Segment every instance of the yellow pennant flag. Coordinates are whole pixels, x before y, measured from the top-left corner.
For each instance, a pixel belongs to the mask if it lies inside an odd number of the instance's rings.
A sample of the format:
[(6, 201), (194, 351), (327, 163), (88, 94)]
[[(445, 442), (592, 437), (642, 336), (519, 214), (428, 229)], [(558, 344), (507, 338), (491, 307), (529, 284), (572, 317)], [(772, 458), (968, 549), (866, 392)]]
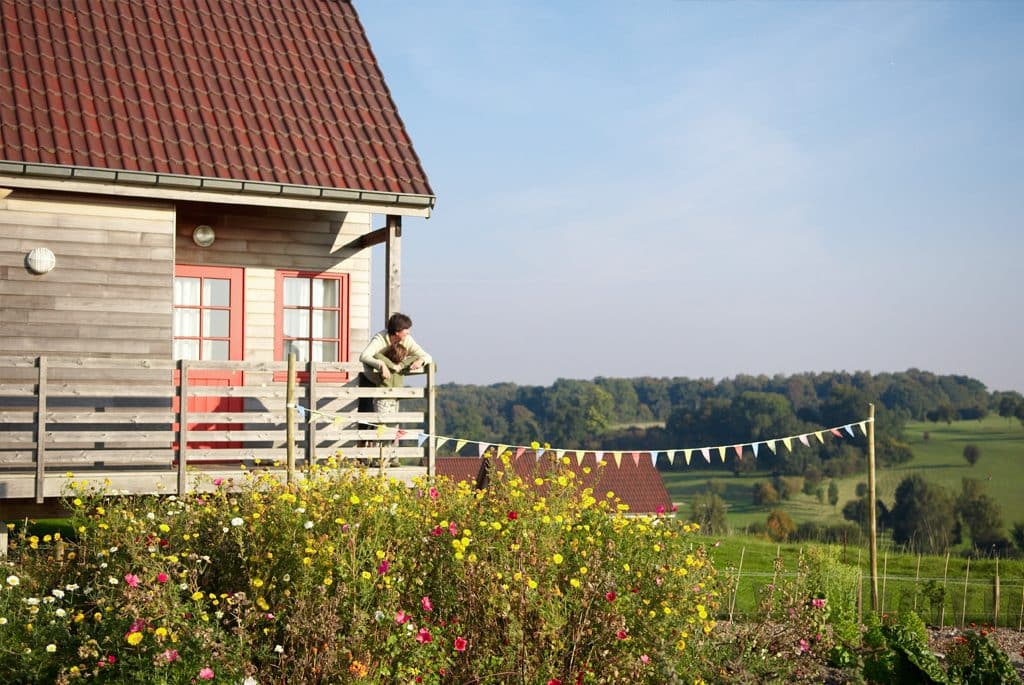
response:
[(508, 445), (502, 445), (498, 444), (500, 445), (496, 445), (496, 456), (500, 458), (501, 455), (508, 449)]
[(451, 438), (442, 436), (438, 436), (436, 442), (435, 449), (438, 449), (447, 442)]
[(459, 453), (463, 447), (469, 442), (465, 439), (459, 439), (456, 444), (455, 449), (455, 453)]
[(560, 462), (565, 453), (565, 450), (555, 450), (555, 455), (557, 460)]
[(684, 449), (683, 451), (684, 455), (684, 459), (687, 466), (689, 466), (691, 461), (692, 449)]
[(725, 461), (726, 453), (726, 447), (724, 446), (720, 446), (716, 448), (718, 450), (721, 461), (723, 462)]
[(792, 444), (791, 446), (792, 437), (786, 437), (781, 439), (786, 448), (790, 451), (792, 451)]
[(378, 424), (376, 428), (377, 436), (379, 437), (383, 435), (385, 430), (385, 426), (381, 424)]
[(765, 441), (766, 446), (770, 449), (773, 454), (776, 454), (776, 449), (777, 445), (775, 440), (767, 440), (769, 441)]
[(615, 462), (617, 468), (620, 466), (622, 457), (622, 453), (617, 451), (612, 453), (614, 462)]
[(674, 465), (674, 461), (676, 453), (676, 451), (669, 451), (667, 452), (668, 460), (670, 465)]
[(340, 427), (342, 424), (342, 417), (340, 416), (335, 416), (333, 420), (333, 423), (335, 427)]
[(814, 433), (814, 434), (818, 441), (823, 444), (824, 442), (823, 431), (818, 431)]
[(576, 451), (578, 452), (575, 452), (576, 462), (578, 466), (581, 465), (583, 460), (585, 456), (585, 453), (580, 451)]
[(866, 428), (867, 420), (863, 421), (858, 424), (861, 429), (861, 430), (866, 437), (867, 433)]

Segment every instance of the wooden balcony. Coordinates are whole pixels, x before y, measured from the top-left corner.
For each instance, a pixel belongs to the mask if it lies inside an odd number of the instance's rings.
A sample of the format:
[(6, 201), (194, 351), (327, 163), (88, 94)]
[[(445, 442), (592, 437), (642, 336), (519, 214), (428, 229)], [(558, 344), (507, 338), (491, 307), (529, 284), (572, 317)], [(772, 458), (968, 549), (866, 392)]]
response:
[[(238, 477), (242, 467), (268, 469), (282, 477), (301, 477), (302, 468), (334, 457), (342, 467), (365, 465), (403, 480), (434, 472), (435, 377), (433, 367), (426, 368), (424, 385), (415, 381), (405, 388), (357, 388), (359, 363), (305, 363), (297, 365), (293, 401), (289, 402), (288, 362), (212, 362), (139, 359), (93, 359), (52, 357), (0, 357), (0, 500), (33, 498), (38, 502), (63, 495), (71, 480), (108, 481), (110, 490), (134, 493), (183, 493), (219, 477)], [(401, 399), (401, 411), (393, 414), (357, 413), (357, 401), (362, 397)]]

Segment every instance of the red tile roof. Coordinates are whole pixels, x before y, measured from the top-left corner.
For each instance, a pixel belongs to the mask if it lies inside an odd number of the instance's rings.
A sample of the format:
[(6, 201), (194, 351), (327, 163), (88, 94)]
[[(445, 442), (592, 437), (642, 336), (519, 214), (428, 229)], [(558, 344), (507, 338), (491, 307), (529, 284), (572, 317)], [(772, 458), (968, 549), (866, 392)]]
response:
[[(628, 455), (624, 455), (618, 467), (606, 456), (606, 465), (598, 469), (595, 454), (587, 453), (579, 465), (574, 458), (570, 458), (569, 468), (576, 473), (578, 481), (585, 487), (592, 488), (594, 497), (600, 499), (605, 498), (609, 492), (629, 506), (629, 513), (653, 513), (671, 510), (672, 502), (659, 473), (652, 464), (648, 453), (641, 453), (638, 462)], [(449, 457), (436, 459), (436, 473), (458, 481), (465, 480), (475, 482), (484, 468), (485, 460), (478, 457)], [(538, 461), (534, 453), (528, 451), (517, 459), (513, 459), (513, 469), (528, 484), (532, 483), (534, 478), (545, 473), (552, 465), (551, 459), (543, 457)], [(589, 467), (590, 473), (584, 473), (584, 469)]]
[(75, 0), (0, 0), (0, 160), (428, 196), (434, 195), (394, 103), (353, 6), (345, 0)]

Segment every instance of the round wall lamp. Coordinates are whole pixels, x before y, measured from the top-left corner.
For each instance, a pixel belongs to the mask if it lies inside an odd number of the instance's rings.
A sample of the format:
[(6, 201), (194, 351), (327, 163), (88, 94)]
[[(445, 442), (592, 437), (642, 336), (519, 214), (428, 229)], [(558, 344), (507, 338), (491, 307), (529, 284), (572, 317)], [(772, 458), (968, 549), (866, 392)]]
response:
[(210, 246), (215, 242), (216, 236), (214, 229), (208, 225), (203, 224), (197, 226), (194, 230), (192, 236), (194, 242), (197, 246), (205, 248)]
[(33, 273), (38, 274), (44, 274), (53, 270), (56, 264), (55, 255), (49, 248), (42, 247), (32, 249), (27, 255), (25, 259), (27, 268)]

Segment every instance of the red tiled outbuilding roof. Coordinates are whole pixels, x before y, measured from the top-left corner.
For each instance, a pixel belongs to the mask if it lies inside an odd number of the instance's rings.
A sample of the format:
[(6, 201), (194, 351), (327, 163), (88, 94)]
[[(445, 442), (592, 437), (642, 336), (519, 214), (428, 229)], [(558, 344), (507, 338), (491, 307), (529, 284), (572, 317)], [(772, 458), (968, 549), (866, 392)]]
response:
[(434, 196), (353, 6), (345, 0), (19, 0), (0, 0), (0, 160), (17, 162), (427, 196)]
[[(613, 461), (606, 461), (604, 466), (598, 467), (595, 455), (588, 452), (579, 464), (571, 457), (568, 466), (576, 475), (581, 486), (593, 489), (593, 496), (599, 500), (611, 493), (629, 507), (629, 513), (646, 513), (667, 512), (671, 510), (672, 502), (659, 473), (651, 462), (649, 454), (641, 454), (638, 462), (626, 455), (617, 467)], [(486, 482), (488, 461), (478, 457), (447, 457), (436, 459), (436, 474), (451, 478), (456, 481)], [(547, 472), (553, 465), (550, 458), (543, 456), (539, 461), (534, 453), (529, 451), (512, 461), (512, 468), (528, 485), (533, 483), (534, 478)]]

